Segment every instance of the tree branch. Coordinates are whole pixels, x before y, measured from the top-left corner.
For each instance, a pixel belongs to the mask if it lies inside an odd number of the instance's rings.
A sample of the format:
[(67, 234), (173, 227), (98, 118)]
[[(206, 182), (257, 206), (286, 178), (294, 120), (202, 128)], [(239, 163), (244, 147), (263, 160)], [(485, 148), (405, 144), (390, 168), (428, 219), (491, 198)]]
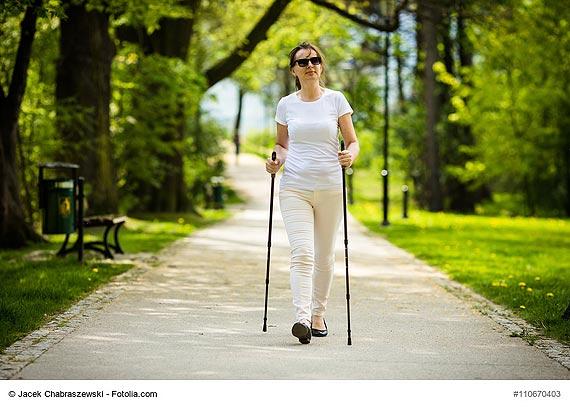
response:
[[(398, 29), (399, 25), (399, 19), (395, 18), (383, 21), (375, 22), (365, 19), (364, 19), (341, 8), (336, 5), (324, 0), (309, 0), (319, 6), (329, 9), (346, 18), (361, 25), (384, 32), (392, 32)], [(408, 0), (400, 0), (396, 6), (395, 13), (397, 17), (399, 13), (407, 7)]]
[(267, 38), (267, 33), (269, 29), (280, 16), (291, 0), (275, 0), (265, 14), (250, 32), (245, 40), (238, 45), (230, 55), (226, 58), (207, 70), (205, 74), (210, 87), (229, 76), (248, 58), (258, 44)]

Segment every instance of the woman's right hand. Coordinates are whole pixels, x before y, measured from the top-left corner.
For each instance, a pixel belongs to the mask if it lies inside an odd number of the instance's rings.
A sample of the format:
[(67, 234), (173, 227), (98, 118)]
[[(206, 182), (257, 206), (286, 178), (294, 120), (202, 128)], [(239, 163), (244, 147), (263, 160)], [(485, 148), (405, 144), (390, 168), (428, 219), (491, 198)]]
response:
[(275, 174), (279, 171), (281, 164), (280, 159), (277, 157), (274, 161), (270, 156), (266, 161), (266, 171), (270, 174)]

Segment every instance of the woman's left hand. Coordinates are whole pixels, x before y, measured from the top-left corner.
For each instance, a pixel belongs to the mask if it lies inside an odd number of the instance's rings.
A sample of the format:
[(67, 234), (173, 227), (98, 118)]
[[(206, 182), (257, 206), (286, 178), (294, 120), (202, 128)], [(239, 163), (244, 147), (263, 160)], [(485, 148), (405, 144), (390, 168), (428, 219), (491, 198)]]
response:
[(338, 159), (339, 163), (341, 166), (346, 168), (351, 166), (353, 162), (353, 157), (352, 153), (348, 150), (338, 151)]

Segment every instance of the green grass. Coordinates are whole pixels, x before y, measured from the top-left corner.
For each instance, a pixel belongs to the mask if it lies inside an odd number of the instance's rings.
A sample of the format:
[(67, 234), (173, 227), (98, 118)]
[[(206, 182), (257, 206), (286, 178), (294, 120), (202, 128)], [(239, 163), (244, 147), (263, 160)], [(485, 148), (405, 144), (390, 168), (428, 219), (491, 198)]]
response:
[(412, 209), (409, 214), (409, 219), (402, 219), (402, 211), (395, 205), (389, 216), (391, 226), (381, 227), (382, 215), (379, 192), (375, 195), (372, 191), (381, 189), (381, 185), (371, 189), (371, 182), (364, 173), (355, 184), (355, 204), (350, 208), (353, 215), (371, 230), (385, 236), (388, 240), (448, 274), (451, 278), (498, 304), (502, 305), (541, 330), (544, 334), (570, 344), (570, 321), (561, 318), (570, 301), (570, 221), (557, 219), (520, 218), (473, 216), (426, 212)]
[[(21, 250), (0, 250), (0, 352), (14, 342), (34, 330), (90, 293), (98, 287), (108, 282), (114, 277), (130, 269), (134, 265), (111, 261), (103, 261), (102, 256), (86, 251), (84, 265), (78, 263), (76, 253), (69, 254), (64, 259), (54, 256), (63, 241), (62, 236), (52, 236), (47, 244), (40, 244)], [(128, 255), (140, 253), (155, 253), (174, 241), (190, 234), (198, 228), (228, 217), (228, 211), (203, 211), (202, 216), (173, 214), (149, 215), (139, 215), (135, 217), (129, 217), (120, 234), (121, 245)], [(101, 239), (101, 231), (87, 228), (86, 240)]]

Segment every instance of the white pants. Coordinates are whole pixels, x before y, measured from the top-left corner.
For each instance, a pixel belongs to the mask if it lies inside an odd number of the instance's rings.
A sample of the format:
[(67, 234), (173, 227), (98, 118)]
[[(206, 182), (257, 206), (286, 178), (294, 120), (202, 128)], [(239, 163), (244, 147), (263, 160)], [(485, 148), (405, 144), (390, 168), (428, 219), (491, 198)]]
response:
[(337, 234), (342, 216), (342, 189), (334, 190), (315, 191), (297, 190), (286, 188), (279, 193), (281, 211), (291, 250), (290, 283), (297, 321), (305, 319), (310, 321), (312, 315), (323, 316), (325, 311), (334, 275), (334, 253)]

